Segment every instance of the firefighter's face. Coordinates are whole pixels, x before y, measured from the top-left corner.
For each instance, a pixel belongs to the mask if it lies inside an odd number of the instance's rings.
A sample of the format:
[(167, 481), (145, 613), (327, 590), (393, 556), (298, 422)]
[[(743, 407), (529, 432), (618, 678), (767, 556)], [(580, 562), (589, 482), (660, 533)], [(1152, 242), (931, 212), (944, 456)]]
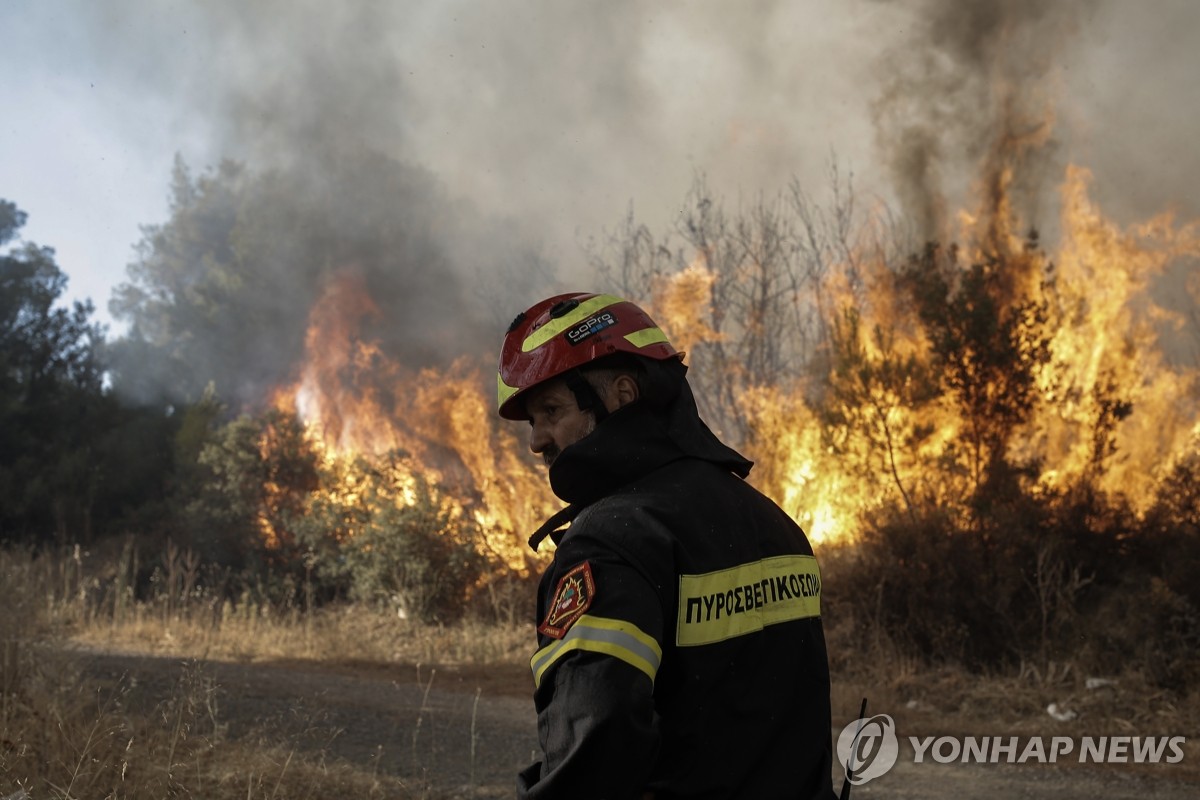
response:
[(556, 379), (530, 390), (526, 402), (526, 411), (530, 418), (530, 449), (536, 454), (540, 454), (547, 465), (551, 465), (565, 447), (582, 439), (594, 430), (596, 423), (592, 413), (580, 410), (575, 396), (564, 381)]

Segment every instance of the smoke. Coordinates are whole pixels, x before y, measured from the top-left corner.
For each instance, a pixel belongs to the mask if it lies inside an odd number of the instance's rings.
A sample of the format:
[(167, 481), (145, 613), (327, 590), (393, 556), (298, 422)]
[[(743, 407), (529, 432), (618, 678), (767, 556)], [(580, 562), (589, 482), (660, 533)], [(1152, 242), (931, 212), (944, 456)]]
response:
[[(1195, 26), (1196, 7), (1174, 2), (1132, 13), (1128, 4), (1066, 0), (1049, 4), (1032, 0), (915, 0), (904, 4), (915, 13), (907, 35), (881, 57), (882, 73), (888, 76), (872, 106), (878, 152), (884, 157), (900, 206), (922, 240), (948, 242), (958, 236), (951, 213), (964, 209), (986, 225), (979, 245), (987, 252), (1012, 254), (1009, 236), (1037, 228), (1043, 242), (1058, 239), (1058, 190), (1068, 161), (1087, 166), (1100, 176), (1097, 199), (1105, 213), (1129, 225), (1175, 207), (1191, 216), (1200, 213), (1194, 179), (1200, 170), (1191, 147), (1171, 138), (1187, 127), (1175, 109), (1184, 86), (1183, 62), (1195, 66), (1178, 32)], [(1156, 327), (1161, 349), (1176, 363), (1194, 362), (1199, 318), (1186, 284), (1197, 263), (1193, 257), (1176, 257), (1154, 281), (1150, 295), (1163, 313)], [(1146, 126), (1134, 122), (1151, 104), (1166, 124)], [(1178, 173), (1147, 168), (1152, 159), (1185, 165)], [(1008, 272), (1026, 270), (1033, 262), (1011, 257)], [(1168, 69), (1146, 73), (1149, 63), (1163, 63)]]
[[(905, 40), (891, 48), (882, 61), (887, 78), (873, 107), (878, 147), (886, 162), (902, 206), (924, 239), (945, 241), (953, 235), (949, 211), (966, 207), (969, 194), (988, 218), (996, 217), (1004, 197), (1015, 196), (1018, 213), (1028, 222), (1036, 219), (1047, 181), (1056, 181), (1063, 171), (1052, 168), (1058, 151), (1053, 133), (1061, 67), (1078, 31), (1082, 3), (1071, 0), (1049, 4), (1033, 0), (918, 0), (914, 24)], [(983, 184), (972, 187), (963, 185), (983, 175)]]
[[(463, 353), (479, 354), (514, 311), (513, 293), (543, 270), (532, 240), (479, 212), (465, 196), (448, 194), (444, 181), (413, 160), (408, 128), (421, 112), (406, 87), (411, 73), (397, 53), (406, 22), (391, 4), (337, 4), (270, 0), (258, 3), (218, 2), (188, 7), (183, 21), (158, 18), (156, 61), (174, 65), (197, 114), (212, 121), (213, 150), (247, 165), (176, 179), (172, 220), (150, 231), (131, 282), (117, 289), (112, 310), (134, 324), (134, 338), (149, 332), (163, 358), (148, 357), (153, 349), (127, 342), (115, 349), (120, 387), (144, 399), (164, 394), (194, 400), (211, 380), (222, 397), (242, 407), (263, 403), (273, 388), (296, 379), (309, 348), (323, 345), (305, 334), (311, 320), (329, 316), (313, 306), (329, 302), (330, 287), (349, 280), (370, 299), (362, 308), (347, 308), (342, 333), (409, 368), (446, 364)], [(127, 2), (103, 21), (106, 31), (117, 32), (145, 6)], [(184, 52), (183, 64), (170, 56), (170, 41), (200, 41), (199, 52)], [(160, 291), (172, 294), (172, 305), (155, 302)]]
[[(203, 131), (209, 163), (228, 157), (248, 165), (224, 217), (237, 218), (228, 234), (243, 239), (231, 254), (243, 274), (212, 289), (229, 312), (212, 317), (176, 319), (170, 335), (185, 339), (186, 357), (150, 376), (145, 349), (129, 348), (120, 373), (145, 396), (157, 386), (194, 398), (212, 375), (221, 395), (245, 404), (296, 369), (307, 311), (348, 270), (367, 286), (378, 313), (362, 321), (361, 336), (380, 340), (387, 354), (413, 367), (446, 362), (456, 354), (492, 351), (511, 316), (540, 297), (569, 287), (599, 288), (578, 246), (637, 200), (642, 217), (655, 227), (668, 226), (696, 171), (728, 171), (755, 184), (822, 166), (828, 146), (797, 153), (788, 121), (807, 117), (804, 99), (832, 77), (796, 79), (808, 51), (787, 52), (777, 33), (787, 4), (752, 3), (731, 19), (720, 9), (667, 9), (653, 17), (638, 3), (574, 5), (535, 2), (418, 4), (219, 0), (175, 5), (123, 0), (86, 10), (98, 57), (146, 94), (175, 99), (178, 128)], [(138, 323), (137, 291), (120, 289), (113, 310)]]
[[(783, 190), (792, 177), (819, 196), (831, 151), (853, 174), (859, 195), (889, 201), (926, 236), (949, 239), (949, 213), (965, 203), (985, 212), (997, 186), (971, 184), (983, 164), (1009, 164), (1020, 218), (1049, 228), (1046, 181), (1057, 182), (1061, 163), (1085, 146), (1102, 201), (1115, 197), (1135, 219), (1173, 202), (1200, 212), (1188, 103), (1173, 98), (1189, 89), (1197, 58), (1183, 31), (1195, 30), (1196, 9), (1175, 1), (1154, 18), (1123, 3), (917, 0), (891, 2), (595, 3), (435, 1), (409, 2), (286, 0), (115, 0), (83, 4), (55, 17), (75, 52), (129, 99), (121, 106), (132, 128), (154, 124), (129, 109), (165, 108), (167, 135), (198, 171), (227, 157), (243, 162), (255, 176), (275, 175), (271, 199), (274, 231), (299, 235), (290, 248), (260, 246), (254, 267), (262, 272), (235, 300), (240, 315), (264, 314), (253, 359), (238, 342), (206, 353), (206, 368), (236, 373), (248, 394), (296, 358), (307, 309), (343, 268), (360, 274), (380, 312), (368, 332), (411, 364), (433, 363), (457, 352), (492, 353), (509, 318), (542, 296), (568, 288), (597, 288), (578, 245), (619, 221), (629, 206), (652, 231), (669, 231), (696, 173), (730, 202)], [(1127, 121), (1119, 108), (1132, 95), (1141, 117)], [(1151, 127), (1153, 147), (1133, 148)], [(1176, 32), (1160, 54), (1161, 33)]]

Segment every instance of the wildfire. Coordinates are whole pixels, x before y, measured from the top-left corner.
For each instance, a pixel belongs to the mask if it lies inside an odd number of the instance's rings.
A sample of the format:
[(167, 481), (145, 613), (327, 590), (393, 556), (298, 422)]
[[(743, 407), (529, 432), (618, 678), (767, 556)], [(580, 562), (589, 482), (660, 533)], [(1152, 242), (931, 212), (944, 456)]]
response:
[(1064, 244), (1057, 258), (1060, 291), (1067, 307), (1079, 309), (1051, 340), (1054, 357), (1068, 377), (1064, 388), (1044, 386), (1045, 410), (1020, 445), (1028, 451), (1041, 453), (1055, 468), (1045, 474), (1047, 483), (1057, 485), (1077, 479), (1086, 472), (1093, 457), (1087, 429), (1107, 412), (1100, 399), (1108, 387), (1116, 387), (1129, 405), (1129, 414), (1113, 430), (1116, 459), (1100, 478), (1102, 490), (1124, 493), (1139, 508), (1146, 503), (1163, 471), (1196, 445), (1188, 439), (1200, 413), (1195, 372), (1171, 368), (1158, 344), (1157, 326), (1180, 322), (1149, 298), (1150, 285), (1175, 259), (1200, 255), (1200, 232), (1195, 223), (1177, 228), (1166, 214), (1124, 232), (1104, 218), (1088, 197), (1089, 172), (1072, 167), (1062, 188)]
[[(1029, 413), (1003, 441), (1004, 456), (1013, 463), (1039, 465), (1035, 488), (1057, 492), (1088, 481), (1095, 489), (1125, 498), (1137, 513), (1150, 507), (1160, 481), (1180, 459), (1199, 451), (1200, 395), (1196, 369), (1170, 363), (1160, 343), (1160, 330), (1182, 327), (1185, 322), (1153, 301), (1153, 284), (1176, 259), (1200, 257), (1200, 225), (1177, 225), (1168, 214), (1124, 230), (1103, 216), (1088, 196), (1089, 171), (1071, 166), (1062, 184), (1061, 246), (1050, 258), (1017, 243), (1010, 218), (1000, 225), (985, 215), (958, 217), (966, 227), (969, 259), (999, 259), (998, 291), (1009, 309), (1037, 303), (1045, 310), (1046, 358), (1038, 367)], [(854, 538), (863, 513), (890, 504), (934, 503), (942, 507), (959, 507), (981, 479), (962, 441), (970, 435), (972, 422), (947, 394), (924, 396), (914, 382), (933, 365), (932, 344), (915, 322), (916, 311), (902, 306), (893, 268), (880, 262), (858, 265), (861, 289), (848, 291), (845, 264), (828, 279), (826, 291), (839, 297), (846, 315), (839, 317), (833, 360), (845, 369), (772, 387), (751, 386), (744, 399), (755, 436), (749, 453), (765, 464), (759, 484), (806, 527), (816, 541)], [(833, 383), (815, 406), (808, 400), (821, 382)]]
[(320, 458), (329, 483), (318, 488), (324, 502), (349, 506), (360, 501), (361, 470), (386, 470), (389, 502), (410, 505), (417, 501), (417, 485), (433, 487), (435, 501), (449, 511), (449, 519), (470, 517), (482, 531), (482, 549), (498, 557), (509, 569), (522, 570), (528, 566), (525, 538), (555, 508), (545, 480), (508, 428), (497, 424), (481, 369), (468, 357), (459, 358), (445, 369), (412, 369), (389, 357), (367, 331), (380, 314), (360, 275), (349, 269), (331, 279), (310, 313), (305, 359), (298, 383), (275, 392), (274, 407), (297, 416), (304, 425), (306, 439)]
[[(647, 305), (678, 347), (703, 363), (692, 372), (698, 394), (721, 392), (736, 410), (740, 427), (720, 431), (759, 463), (751, 479), (799, 521), (815, 541), (853, 540), (865, 514), (886, 506), (963, 509), (996, 460), (1037, 466), (1021, 474), (1034, 491), (1063, 491), (1084, 481), (1102, 492), (1124, 495), (1136, 512), (1148, 507), (1164, 474), (1200, 445), (1200, 400), (1196, 371), (1171, 362), (1158, 341), (1162, 327), (1184, 324), (1154, 301), (1153, 284), (1177, 259), (1200, 257), (1200, 224), (1179, 225), (1167, 214), (1124, 230), (1104, 217), (1088, 196), (1089, 172), (1069, 167), (1061, 187), (1061, 241), (1053, 254), (1021, 235), (1008, 197), (1012, 166), (1000, 163), (997, 178), (982, 182), (993, 194), (976, 214), (958, 216), (963, 246), (920, 267), (932, 270), (952, 260), (951, 283), (965, 281), (971, 264), (998, 305), (996, 324), (1028, 328), (1014, 358), (1026, 358), (1031, 383), (1024, 389), (991, 372), (971, 346), (956, 351), (957, 364), (939, 366), (928, 328), (902, 286), (904, 269), (862, 248), (831, 265), (811, 288), (824, 302), (819, 345), (802, 367), (789, 373), (751, 370), (736, 359), (738, 335), (762, 334), (770, 314), (737, 324), (736, 315), (714, 304), (718, 282), (728, 278), (704, 251), (677, 273), (656, 279)], [(450, 519), (472, 519), (483, 533), (482, 545), (514, 570), (528, 567), (524, 537), (557, 507), (541, 473), (511, 429), (497, 421), (480, 365), (465, 355), (443, 369), (413, 369), (388, 356), (369, 332), (381, 315), (359, 275), (348, 269), (333, 277), (311, 312), (303, 366), (296, 383), (277, 392), (274, 405), (301, 418), (306, 436), (331, 477), (317, 489), (331, 504), (363, 503), (362, 464), (388, 470), (389, 502), (414, 504), (420, 485), (434, 488)], [(970, 402), (1005, 421), (981, 433)], [(945, 370), (958, 369), (959, 385), (945, 389)], [(1028, 390), (1018, 404), (1003, 395)], [(264, 521), (269, 541), (280, 538)], [(797, 307), (811, 300), (796, 296), (790, 302)], [(1200, 293), (1195, 276), (1188, 290)]]

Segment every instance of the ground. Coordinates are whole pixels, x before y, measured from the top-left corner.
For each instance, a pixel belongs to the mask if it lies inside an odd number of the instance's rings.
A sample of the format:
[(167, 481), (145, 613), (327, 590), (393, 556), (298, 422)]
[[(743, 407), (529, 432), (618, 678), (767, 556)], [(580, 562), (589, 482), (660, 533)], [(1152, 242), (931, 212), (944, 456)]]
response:
[[(451, 667), (291, 661), (207, 662), (138, 654), (89, 651), (80, 654), (86, 674), (109, 686), (129, 685), (129, 702), (150, 709), (177, 691), (180, 679), (203, 680), (213, 687), (217, 718), (225, 725), (220, 734), (234, 739), (250, 736), (277, 737), (310, 754), (326, 753), (382, 775), (398, 777), (412, 797), (512, 798), (515, 773), (533, 759), (537, 748), (536, 721), (530, 696), (531, 681), (525, 667), (510, 665)], [(1045, 797), (1063, 800), (1154, 797), (1169, 800), (1191, 800), (1200, 794), (1194, 770), (1172, 770), (1171, 765), (1110, 766), (914, 764), (903, 736), (901, 755), (893, 771), (852, 791), (853, 798), (1008, 798)]]

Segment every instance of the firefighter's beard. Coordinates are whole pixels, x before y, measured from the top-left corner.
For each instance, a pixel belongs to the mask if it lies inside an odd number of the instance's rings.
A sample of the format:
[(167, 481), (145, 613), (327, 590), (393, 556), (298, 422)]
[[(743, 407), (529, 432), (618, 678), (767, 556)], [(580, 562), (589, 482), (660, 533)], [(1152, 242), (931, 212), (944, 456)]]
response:
[(594, 414), (589, 412), (581, 415), (581, 423), (564, 434), (561, 448), (557, 440), (546, 446), (542, 453), (543, 460), (547, 467), (552, 466), (564, 448), (569, 446), (591, 434), (595, 429), (597, 424)]

